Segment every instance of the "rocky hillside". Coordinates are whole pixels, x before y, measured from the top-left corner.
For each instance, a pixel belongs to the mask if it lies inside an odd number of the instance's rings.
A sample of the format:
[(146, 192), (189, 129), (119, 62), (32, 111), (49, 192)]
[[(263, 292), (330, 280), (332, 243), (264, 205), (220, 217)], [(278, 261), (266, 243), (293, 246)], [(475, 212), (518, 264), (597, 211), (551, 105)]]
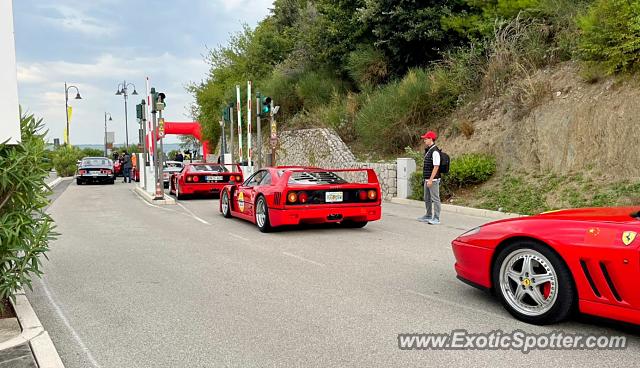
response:
[(562, 175), (577, 173), (589, 173), (593, 176), (618, 180), (637, 180), (640, 176), (640, 90), (635, 79), (623, 81), (613, 77), (589, 83), (579, 75), (579, 68), (573, 63), (569, 62), (548, 70), (542, 70), (533, 75), (529, 84), (542, 87), (543, 93), (538, 93), (530, 112), (520, 119), (515, 115), (511, 99), (507, 96), (482, 101), (454, 114), (453, 122), (463, 121), (472, 127), (473, 135), (455, 134), (454, 129), (449, 129), (439, 144), (454, 156), (467, 152), (486, 152), (494, 155), (497, 159), (500, 174), (512, 171), (551, 173)]

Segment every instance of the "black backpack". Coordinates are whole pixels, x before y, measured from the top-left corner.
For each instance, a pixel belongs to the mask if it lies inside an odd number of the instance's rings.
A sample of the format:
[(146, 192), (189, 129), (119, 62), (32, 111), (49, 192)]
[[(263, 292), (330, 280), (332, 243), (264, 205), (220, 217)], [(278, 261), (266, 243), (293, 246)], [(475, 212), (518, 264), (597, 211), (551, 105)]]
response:
[(437, 150), (439, 150), (440, 158), (440, 165), (439, 170), (440, 174), (446, 174), (449, 172), (450, 164), (450, 159), (449, 155), (444, 152), (440, 149)]

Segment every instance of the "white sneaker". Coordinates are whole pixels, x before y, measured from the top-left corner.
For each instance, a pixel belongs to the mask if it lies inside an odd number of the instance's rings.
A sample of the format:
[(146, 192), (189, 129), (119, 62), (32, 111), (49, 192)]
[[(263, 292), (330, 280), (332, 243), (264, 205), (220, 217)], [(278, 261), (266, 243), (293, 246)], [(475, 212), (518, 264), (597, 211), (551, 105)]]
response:
[(431, 219), (427, 221), (429, 224), (434, 225), (439, 225), (440, 223), (439, 219)]
[(432, 218), (433, 217), (429, 217), (425, 215), (416, 219), (418, 220), (416, 221), (423, 222), (427, 222), (431, 220)]

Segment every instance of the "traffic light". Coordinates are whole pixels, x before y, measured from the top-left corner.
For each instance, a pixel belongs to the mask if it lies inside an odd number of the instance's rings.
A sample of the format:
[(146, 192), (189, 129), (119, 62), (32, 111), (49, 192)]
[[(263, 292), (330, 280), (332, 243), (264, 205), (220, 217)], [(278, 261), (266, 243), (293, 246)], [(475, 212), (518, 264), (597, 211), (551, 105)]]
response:
[(166, 106), (166, 96), (165, 94), (160, 92), (160, 93), (157, 94), (157, 110), (162, 111)]
[(143, 105), (141, 104), (137, 104), (136, 107), (136, 115), (137, 119), (142, 120), (144, 119)]
[(222, 113), (223, 117), (223, 121), (226, 122), (230, 121), (229, 110), (229, 108), (228, 107), (224, 107)]
[(271, 97), (263, 97), (262, 101), (262, 105), (260, 109), (260, 115), (262, 116), (266, 116), (270, 114), (271, 110), (271, 104), (272, 100)]
[(151, 101), (151, 113), (155, 113), (157, 112), (156, 108), (157, 104), (158, 93), (156, 92), (155, 87), (152, 87), (150, 91)]

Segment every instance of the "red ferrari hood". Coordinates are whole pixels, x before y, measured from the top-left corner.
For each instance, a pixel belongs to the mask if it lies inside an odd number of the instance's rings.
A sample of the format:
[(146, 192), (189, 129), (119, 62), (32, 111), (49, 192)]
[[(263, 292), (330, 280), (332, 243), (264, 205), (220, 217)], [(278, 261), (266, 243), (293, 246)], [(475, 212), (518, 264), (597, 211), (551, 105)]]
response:
[(587, 208), (552, 211), (540, 214), (535, 216), (536, 218), (557, 219), (567, 220), (588, 221), (615, 222), (623, 222), (640, 221), (638, 214), (640, 210), (640, 207), (604, 207), (602, 208)]

